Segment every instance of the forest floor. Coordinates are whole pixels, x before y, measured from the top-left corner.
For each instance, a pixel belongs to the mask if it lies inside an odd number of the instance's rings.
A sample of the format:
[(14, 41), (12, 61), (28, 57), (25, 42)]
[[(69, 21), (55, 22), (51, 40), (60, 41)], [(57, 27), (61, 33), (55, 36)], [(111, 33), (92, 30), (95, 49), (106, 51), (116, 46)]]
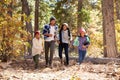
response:
[[(32, 59), (20, 58), (20, 60), (13, 60), (6, 63), (0, 62), (0, 80), (120, 80), (120, 64), (115, 63), (113, 60), (111, 62), (103, 63), (106, 60), (101, 60), (101, 58), (96, 58), (98, 59), (86, 57), (85, 61), (80, 65), (77, 65), (77, 57), (70, 56), (70, 62), (69, 66), (67, 66), (61, 65), (60, 61), (59, 60), (57, 50), (56, 53), (54, 56), (53, 64), (53, 68), (52, 69), (49, 67), (45, 67), (45, 63), (44, 56), (45, 55), (41, 56), (39, 63), (39, 67), (38, 69), (34, 69), (34, 64)], [(118, 61), (119, 63), (120, 61), (120, 60)], [(109, 61), (108, 59), (107, 61)]]
[(70, 61), (70, 65), (68, 66), (61, 65), (58, 59), (54, 59), (53, 62), (53, 68), (45, 67), (45, 63), (44, 59), (40, 59), (39, 66), (39, 68), (38, 69), (34, 69), (34, 65), (32, 60), (30, 59), (26, 59), (28, 60), (18, 60), (10, 61), (6, 63), (0, 63), (0, 80), (120, 80), (120, 65), (118, 65), (112, 62), (105, 64), (93, 64), (93, 63), (89, 61), (89, 62), (85, 60), (81, 65), (77, 65), (76, 59), (71, 59)]

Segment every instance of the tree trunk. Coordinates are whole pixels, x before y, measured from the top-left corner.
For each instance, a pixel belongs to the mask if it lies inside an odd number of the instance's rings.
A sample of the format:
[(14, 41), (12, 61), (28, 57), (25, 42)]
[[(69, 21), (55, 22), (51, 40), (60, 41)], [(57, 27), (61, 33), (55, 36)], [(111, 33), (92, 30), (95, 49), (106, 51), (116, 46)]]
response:
[(39, 28), (39, 0), (36, 0), (35, 3), (35, 20), (34, 31), (37, 31)]
[[(106, 46), (106, 35), (103, 35), (103, 40), (104, 52), (104, 57), (107, 57), (107, 53)], [(103, 28), (103, 34), (105, 34), (105, 28)], [(103, 22), (103, 27), (105, 25)]]
[(78, 28), (82, 27), (82, 20), (80, 12), (81, 12), (82, 8), (83, 4), (82, 6), (83, 0), (78, 0), (78, 19), (77, 28), (80, 29)]
[[(23, 8), (22, 6), (23, 14), (24, 12), (27, 16), (28, 18), (30, 15), (30, 11), (29, 6), (27, 0), (21, 0), (22, 2), (22, 4)], [(31, 22), (27, 22), (26, 20), (26, 29), (31, 35), (32, 37), (32, 26)], [(29, 39), (29, 35), (28, 37), (28, 41), (30, 45), (31, 47), (32, 45), (32, 41), (33, 40)], [(31, 55), (32, 51), (30, 46), (28, 49), (29, 54)]]
[[(79, 31), (82, 26), (82, 20), (80, 12), (81, 12), (82, 8), (83, 4), (82, 6), (83, 0), (78, 0), (78, 16), (77, 20), (78, 18), (77, 23), (77, 35), (76, 33), (77, 37), (79, 35)], [(78, 53), (78, 48), (75, 48), (75, 52)]]
[(119, 19), (120, 21), (120, 0), (115, 0), (116, 6), (116, 11), (117, 19)]
[(107, 57), (117, 57), (117, 51), (116, 40), (115, 31), (114, 16), (114, 5), (113, 0), (102, 0), (102, 6), (103, 10), (102, 8), (103, 16), (103, 28), (104, 32), (103, 30), (104, 35), (103, 33), (104, 37), (104, 48), (105, 46), (104, 51), (105, 52), (107, 53), (105, 53)]

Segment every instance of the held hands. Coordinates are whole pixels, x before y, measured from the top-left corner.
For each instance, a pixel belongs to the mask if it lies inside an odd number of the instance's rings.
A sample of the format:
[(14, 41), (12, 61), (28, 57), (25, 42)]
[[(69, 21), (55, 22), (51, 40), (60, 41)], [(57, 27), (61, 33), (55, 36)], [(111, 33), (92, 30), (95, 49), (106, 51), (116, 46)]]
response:
[(60, 42), (61, 41), (57, 40), (57, 43), (60, 44)]
[(43, 48), (41, 51), (42, 55), (44, 52)]

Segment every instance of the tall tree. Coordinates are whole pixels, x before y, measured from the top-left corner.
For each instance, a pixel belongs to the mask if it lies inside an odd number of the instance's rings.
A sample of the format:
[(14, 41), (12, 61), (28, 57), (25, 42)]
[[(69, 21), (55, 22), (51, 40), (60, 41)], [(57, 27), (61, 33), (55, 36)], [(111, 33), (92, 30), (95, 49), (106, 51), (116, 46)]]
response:
[[(28, 1), (26, 0), (21, 0), (22, 2), (22, 9), (24, 11), (22, 11), (24, 15), (25, 13), (28, 18), (30, 15), (30, 7), (29, 9)], [(31, 21), (26, 21), (26, 29), (31, 35), (32, 37), (32, 26)], [(29, 37), (28, 40), (28, 41), (30, 45), (31, 46), (32, 46), (32, 41)], [(28, 51), (31, 55), (32, 52), (31, 47), (30, 47), (29, 46)]]
[(39, 0), (35, 0), (35, 20), (34, 31), (37, 31), (39, 27)]
[(82, 25), (82, 20), (80, 12), (82, 11), (83, 1), (84, 0), (78, 0), (78, 19), (77, 26), (79, 29)]
[(117, 55), (117, 51), (116, 40), (115, 31), (114, 16), (114, 2), (113, 1), (115, 0), (102, 0), (102, 6), (103, 20), (103, 28), (104, 42), (104, 46), (105, 48), (104, 49), (106, 53), (105, 52), (105, 57), (116, 57)]
[(117, 19), (119, 19), (120, 21), (120, 0), (115, 0), (116, 5), (116, 9)]

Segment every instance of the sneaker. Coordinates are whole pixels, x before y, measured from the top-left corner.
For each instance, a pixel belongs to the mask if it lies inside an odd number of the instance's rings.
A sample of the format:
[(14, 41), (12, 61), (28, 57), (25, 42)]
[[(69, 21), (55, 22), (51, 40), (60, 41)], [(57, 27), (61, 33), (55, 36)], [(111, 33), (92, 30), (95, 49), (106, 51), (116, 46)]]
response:
[(63, 65), (63, 63), (64, 63), (62, 59), (60, 59), (61, 64)]
[(45, 67), (48, 67), (50, 65), (46, 64)]
[(53, 68), (53, 64), (51, 64), (48, 66), (52, 69)]
[(77, 65), (80, 65), (82, 63), (78, 62)]

